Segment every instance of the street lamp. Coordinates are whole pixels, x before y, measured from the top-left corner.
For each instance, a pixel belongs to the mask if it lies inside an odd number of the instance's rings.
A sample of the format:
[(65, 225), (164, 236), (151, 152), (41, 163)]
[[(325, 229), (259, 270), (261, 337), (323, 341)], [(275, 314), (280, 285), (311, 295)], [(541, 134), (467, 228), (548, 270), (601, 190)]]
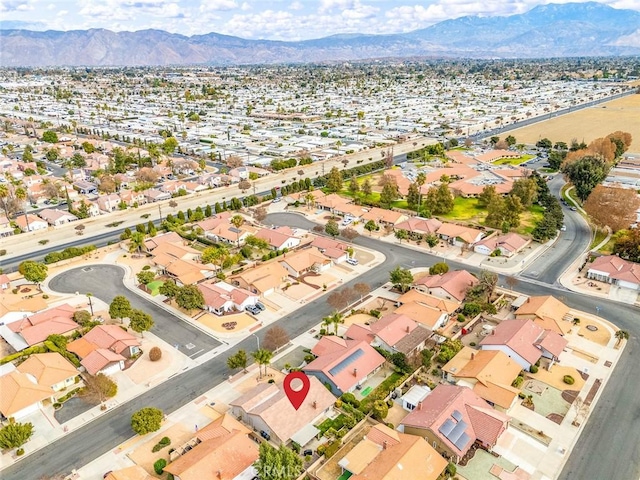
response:
[(259, 337), (255, 334), (250, 334), (255, 337), (257, 342), (257, 347), (259, 351), (260, 349), (260, 342)]

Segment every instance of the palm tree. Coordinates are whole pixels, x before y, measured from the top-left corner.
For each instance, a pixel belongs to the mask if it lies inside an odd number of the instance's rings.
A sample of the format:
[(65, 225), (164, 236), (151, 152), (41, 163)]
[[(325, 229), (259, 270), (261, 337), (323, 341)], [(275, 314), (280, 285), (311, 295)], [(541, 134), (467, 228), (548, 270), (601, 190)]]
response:
[(145, 238), (145, 234), (144, 234), (140, 232), (134, 232), (131, 234), (129, 247), (130, 251), (134, 251), (137, 250), (139, 254), (140, 252), (141, 254), (141, 249), (144, 244)]
[(236, 228), (237, 244), (239, 248), (239, 240), (240, 228), (244, 222), (244, 218), (240, 215), (235, 215), (230, 219), (230, 223)]
[(627, 340), (629, 337), (629, 332), (625, 330), (620, 330), (616, 331), (615, 336), (617, 340), (616, 345), (617, 347), (621, 342), (623, 340)]
[(416, 178), (416, 184), (418, 185), (419, 189), (418, 215), (419, 215), (422, 208), (422, 186), (425, 184), (426, 180), (426, 175), (423, 171), (419, 172)]
[(315, 198), (313, 194), (310, 192), (308, 192), (304, 197), (307, 204), (308, 211), (309, 209), (310, 211), (312, 205)]
[[(21, 204), (24, 205), (24, 201), (25, 201), (27, 197), (27, 193), (25, 189), (21, 187), (15, 189), (14, 196), (15, 194), (16, 199), (20, 200)], [(27, 232), (31, 231), (30, 230), (28, 215), (28, 213), (25, 208), (25, 214), (24, 212), (26, 222)]]
[(267, 366), (270, 362), (273, 356), (273, 352), (269, 350), (265, 349), (259, 349), (251, 354), (259, 367), (260, 378), (262, 378), (262, 373), (261, 366), (264, 365), (264, 373), (266, 376), (266, 370)]
[(340, 312), (336, 311), (333, 314), (328, 317), (326, 317), (322, 320), (328, 325), (333, 324), (334, 328), (334, 334), (337, 335), (338, 331), (338, 325), (344, 323), (343, 316)]
[(0, 184), (0, 199), (4, 208), (7, 219), (9, 219), (8, 202), (10, 195), (9, 189), (8, 189), (7, 185), (3, 184)]

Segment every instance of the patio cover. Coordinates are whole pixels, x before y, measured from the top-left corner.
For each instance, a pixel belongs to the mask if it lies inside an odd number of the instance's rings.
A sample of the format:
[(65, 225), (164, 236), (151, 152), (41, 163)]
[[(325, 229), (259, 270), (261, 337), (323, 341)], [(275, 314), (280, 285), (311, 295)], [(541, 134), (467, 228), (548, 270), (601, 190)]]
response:
[(320, 431), (312, 424), (308, 424), (300, 430), (294, 434), (290, 439), (303, 447), (313, 439)]

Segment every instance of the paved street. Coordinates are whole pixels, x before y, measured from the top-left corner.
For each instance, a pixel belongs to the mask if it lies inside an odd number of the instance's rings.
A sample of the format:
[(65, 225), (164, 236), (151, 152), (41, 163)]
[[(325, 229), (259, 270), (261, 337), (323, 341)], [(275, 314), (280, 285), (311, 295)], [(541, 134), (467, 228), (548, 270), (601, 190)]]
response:
[[(592, 313), (599, 307), (601, 316), (630, 332), (631, 338), (574, 452), (569, 459), (561, 478), (566, 480), (587, 479), (637, 480), (640, 473), (640, 382), (629, 382), (635, 367), (640, 329), (637, 324), (638, 310), (630, 306), (591, 297), (521, 278), (515, 289), (529, 295), (552, 294), (558, 296), (569, 306)], [(226, 357), (240, 349), (254, 351), (256, 339), (249, 337), (221, 356), (216, 357), (173, 378), (68, 435), (2, 472), (3, 480), (36, 479), (45, 474), (66, 473), (89, 462), (125, 441), (133, 434), (130, 428), (130, 414), (144, 406), (155, 406), (168, 413), (193, 400), (223, 380), (230, 373), (226, 366)], [(354, 243), (384, 252), (387, 257), (385, 262), (369, 271), (365, 277), (348, 282), (345, 286), (365, 280), (374, 288), (388, 281), (388, 272), (398, 265), (427, 266), (441, 260), (437, 257), (397, 245), (392, 246), (369, 237), (361, 236)], [(316, 324), (332, 310), (322, 296), (274, 323), (285, 328), (291, 337), (297, 336)], [(300, 215), (286, 214), (273, 214), (268, 217), (267, 223), (284, 224), (309, 228), (310, 222)], [(455, 261), (447, 261), (453, 269), (465, 268), (471, 271), (478, 271)], [(501, 275), (500, 284), (505, 281)]]
[(123, 282), (124, 269), (120, 266), (110, 265), (92, 265), (68, 270), (52, 278), (49, 282), (49, 288), (55, 291), (63, 293), (91, 293), (98, 298), (109, 304), (116, 295), (124, 295), (129, 299), (133, 308), (142, 310), (152, 315), (155, 324), (151, 331), (167, 343), (176, 347), (184, 354), (190, 357), (195, 358), (210, 351), (220, 345), (218, 341), (186, 322), (178, 319), (174, 315), (157, 304), (131, 292), (125, 286)]

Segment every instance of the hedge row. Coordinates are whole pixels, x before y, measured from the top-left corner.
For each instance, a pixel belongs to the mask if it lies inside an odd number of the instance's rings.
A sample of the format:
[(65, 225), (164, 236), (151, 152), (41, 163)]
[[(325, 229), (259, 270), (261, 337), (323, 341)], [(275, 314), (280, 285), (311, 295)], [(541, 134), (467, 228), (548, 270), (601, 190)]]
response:
[(48, 254), (44, 257), (44, 263), (49, 264), (77, 257), (93, 251), (97, 248), (94, 244), (81, 247), (71, 247), (67, 248), (60, 252), (52, 252)]

